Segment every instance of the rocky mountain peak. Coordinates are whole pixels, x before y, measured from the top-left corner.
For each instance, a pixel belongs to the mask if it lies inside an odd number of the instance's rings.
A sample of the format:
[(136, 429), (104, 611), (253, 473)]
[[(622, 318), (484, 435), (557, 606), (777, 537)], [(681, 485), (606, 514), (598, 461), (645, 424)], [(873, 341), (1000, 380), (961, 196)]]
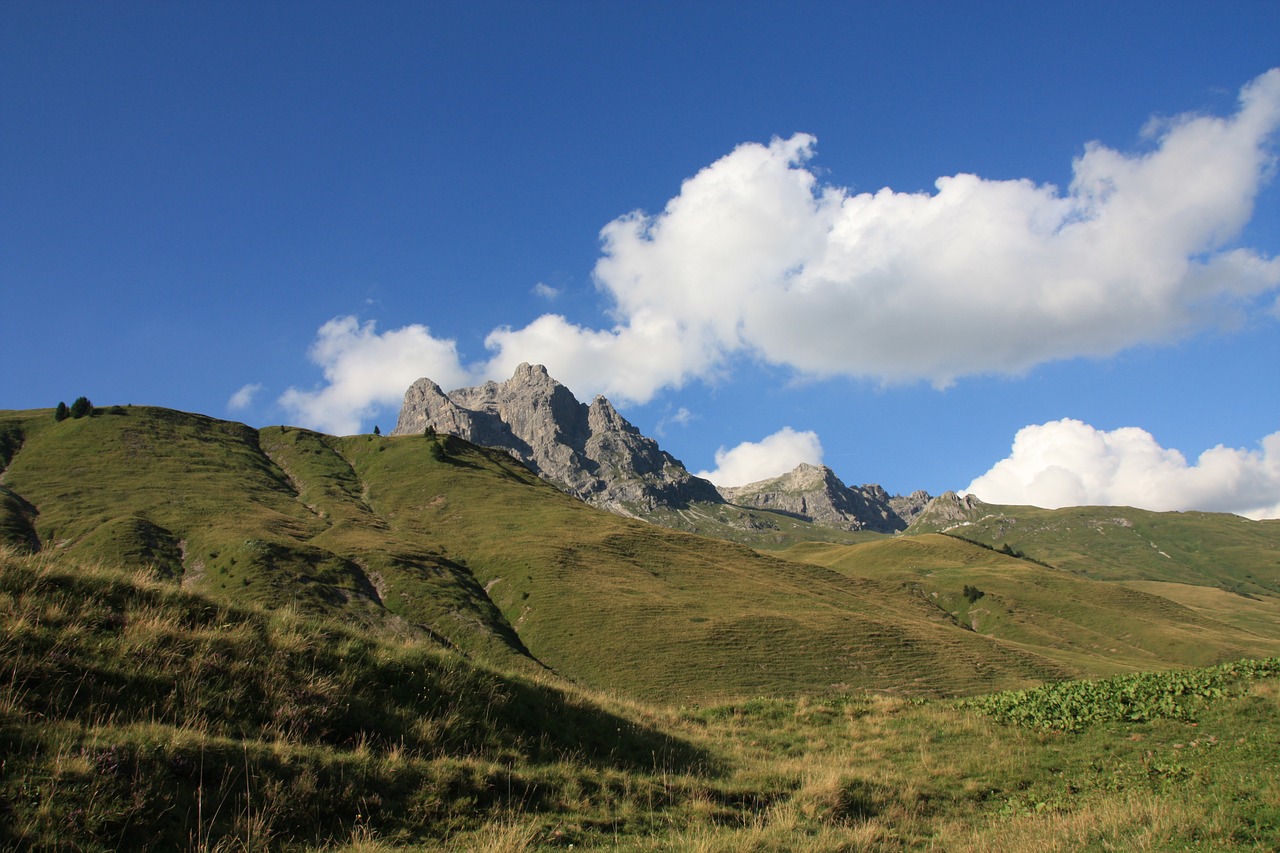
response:
[(736, 505), (782, 512), (819, 524), (845, 530), (867, 530), (888, 533), (904, 530), (910, 522), (893, 505), (894, 500), (878, 485), (868, 485), (857, 488), (846, 486), (830, 468), (803, 463), (781, 476), (737, 487), (721, 488), (720, 493), (727, 501)]
[(593, 433), (600, 432), (626, 432), (640, 435), (640, 431), (617, 412), (607, 398), (599, 394), (591, 404), (588, 410), (588, 423)]
[(407, 391), (393, 435), (418, 434), (430, 427), (481, 445), (504, 449), (544, 478), (588, 502), (622, 514), (633, 515), (662, 506), (685, 506), (691, 501), (721, 501), (712, 484), (690, 475), (683, 465), (622, 417), (604, 397), (597, 397), (589, 407), (579, 402), (570, 390), (551, 377), (543, 365), (521, 364), (510, 379), (444, 393), (431, 379), (419, 379)]
[(918, 514), (912, 524), (913, 530), (947, 530), (973, 522), (989, 514), (989, 506), (972, 494), (960, 495), (953, 491), (948, 491), (931, 500)]
[(721, 489), (689, 473), (683, 464), (628, 422), (603, 395), (585, 405), (541, 365), (522, 363), (508, 380), (445, 392), (429, 378), (420, 379), (407, 390), (393, 435), (421, 434), (425, 429), (456, 435), (478, 445), (503, 449), (548, 481), (590, 503), (621, 514), (642, 517), (664, 510), (687, 508), (691, 503), (734, 504), (742, 507), (782, 512), (817, 524), (845, 530), (869, 530), (888, 533), (902, 530), (930, 498), (921, 491), (908, 498), (891, 497), (877, 485), (849, 488), (827, 466), (804, 464), (781, 476), (740, 487)]

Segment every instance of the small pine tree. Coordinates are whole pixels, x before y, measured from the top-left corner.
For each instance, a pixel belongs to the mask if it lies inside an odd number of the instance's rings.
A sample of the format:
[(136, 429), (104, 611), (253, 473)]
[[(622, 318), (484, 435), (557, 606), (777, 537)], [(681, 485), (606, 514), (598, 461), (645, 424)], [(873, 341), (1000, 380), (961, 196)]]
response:
[(424, 430), (424, 436), (431, 438), (433, 438), (437, 436), (436, 429), (431, 425), (427, 425)]
[(378, 425), (375, 425), (373, 429), (373, 435), (378, 436), (382, 435), (381, 434), (380, 429)]
[(93, 406), (86, 396), (81, 396), (75, 400), (69, 410), (71, 417), (79, 419), (83, 417), (92, 415), (93, 411)]
[(64, 401), (59, 401), (55, 410), (55, 421), (60, 422), (66, 419), (70, 416), (70, 412)]

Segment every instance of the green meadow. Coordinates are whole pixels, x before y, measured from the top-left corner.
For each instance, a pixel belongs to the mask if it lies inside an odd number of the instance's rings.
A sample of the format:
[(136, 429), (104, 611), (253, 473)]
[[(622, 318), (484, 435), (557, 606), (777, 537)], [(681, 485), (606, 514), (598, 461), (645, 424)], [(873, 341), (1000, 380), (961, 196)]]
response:
[(330, 436), (285, 426), (264, 429), (148, 406), (115, 408), (56, 422), (52, 410), (0, 412), (0, 846), (20, 850), (387, 850), (985, 850), (1274, 849), (1280, 845), (1280, 525), (1205, 514), (1160, 514), (1113, 508), (1048, 511), (1002, 506), (960, 528), (827, 541), (811, 526), (763, 549), (605, 514), (559, 492), (504, 455), (445, 436)]

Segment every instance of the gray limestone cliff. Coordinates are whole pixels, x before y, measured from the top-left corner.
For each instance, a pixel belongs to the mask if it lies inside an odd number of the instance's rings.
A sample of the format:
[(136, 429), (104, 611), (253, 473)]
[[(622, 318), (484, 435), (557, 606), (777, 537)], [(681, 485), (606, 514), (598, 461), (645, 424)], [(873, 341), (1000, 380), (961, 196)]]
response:
[(917, 515), (912, 523), (912, 533), (946, 531), (972, 523), (990, 515), (990, 507), (973, 495), (961, 495), (952, 491), (948, 491), (929, 502)]
[(888, 502), (892, 510), (909, 525), (922, 513), (933, 499), (929, 493), (923, 490), (915, 490), (910, 495), (902, 496), (894, 496), (889, 498)]
[(455, 435), (478, 445), (505, 449), (537, 474), (587, 502), (621, 514), (637, 516), (660, 507), (682, 507), (693, 501), (721, 502), (720, 496), (710, 482), (691, 476), (680, 461), (665, 452), (620, 415), (604, 397), (598, 396), (588, 407), (538, 365), (521, 364), (510, 380), (446, 392), (430, 379), (420, 379), (407, 390), (393, 435), (421, 434), (428, 428)]
[(726, 501), (735, 505), (785, 513), (820, 525), (846, 530), (865, 530), (883, 533), (893, 533), (906, 529), (911, 519), (907, 515), (915, 505), (929, 498), (924, 492), (916, 492), (909, 498), (893, 498), (877, 485), (865, 485), (857, 488), (846, 486), (828, 467), (802, 464), (794, 470), (782, 476), (738, 487), (722, 487), (719, 491)]

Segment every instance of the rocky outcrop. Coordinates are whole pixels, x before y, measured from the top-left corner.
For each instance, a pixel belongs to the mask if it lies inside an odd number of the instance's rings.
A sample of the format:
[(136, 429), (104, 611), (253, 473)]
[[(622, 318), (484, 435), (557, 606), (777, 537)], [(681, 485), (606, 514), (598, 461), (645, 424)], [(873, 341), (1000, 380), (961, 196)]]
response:
[(915, 490), (910, 495), (902, 496), (894, 496), (889, 498), (888, 502), (892, 510), (909, 525), (918, 517), (933, 499), (929, 493), (923, 490)]
[(782, 476), (738, 487), (720, 488), (721, 495), (731, 504), (786, 513), (820, 525), (846, 530), (866, 530), (890, 534), (905, 529), (910, 522), (894, 506), (894, 500), (902, 502), (905, 510), (919, 496), (928, 497), (922, 492), (915, 493), (911, 499), (893, 498), (878, 485), (867, 485), (857, 488), (846, 486), (828, 467), (803, 464)]
[(393, 435), (421, 434), (427, 430), (455, 435), (480, 446), (504, 449), (548, 481), (591, 504), (622, 514), (644, 519), (659, 510), (684, 509), (695, 503), (732, 504), (747, 508), (782, 512), (818, 525), (844, 530), (863, 530), (891, 533), (903, 530), (931, 499), (924, 491), (906, 497), (890, 496), (876, 484), (849, 488), (828, 468), (803, 464), (784, 476), (744, 486), (718, 489), (708, 481), (691, 475), (680, 461), (664, 451), (618, 413), (606, 398), (598, 395), (590, 405), (583, 404), (540, 365), (521, 364), (510, 379), (446, 392), (430, 379), (420, 379), (407, 390)]
[(929, 502), (925, 508), (916, 516), (911, 525), (912, 532), (944, 531), (975, 522), (990, 514), (990, 507), (972, 494), (960, 495), (952, 491), (948, 491)]
[(597, 397), (589, 406), (581, 403), (540, 365), (521, 364), (510, 380), (446, 392), (430, 379), (420, 379), (408, 389), (393, 435), (421, 434), (429, 428), (458, 436), (478, 445), (505, 449), (536, 473), (589, 503), (626, 515), (639, 515), (660, 507), (683, 507), (694, 501), (722, 501), (713, 484), (689, 474), (681, 462), (665, 452), (620, 415), (604, 397)]

